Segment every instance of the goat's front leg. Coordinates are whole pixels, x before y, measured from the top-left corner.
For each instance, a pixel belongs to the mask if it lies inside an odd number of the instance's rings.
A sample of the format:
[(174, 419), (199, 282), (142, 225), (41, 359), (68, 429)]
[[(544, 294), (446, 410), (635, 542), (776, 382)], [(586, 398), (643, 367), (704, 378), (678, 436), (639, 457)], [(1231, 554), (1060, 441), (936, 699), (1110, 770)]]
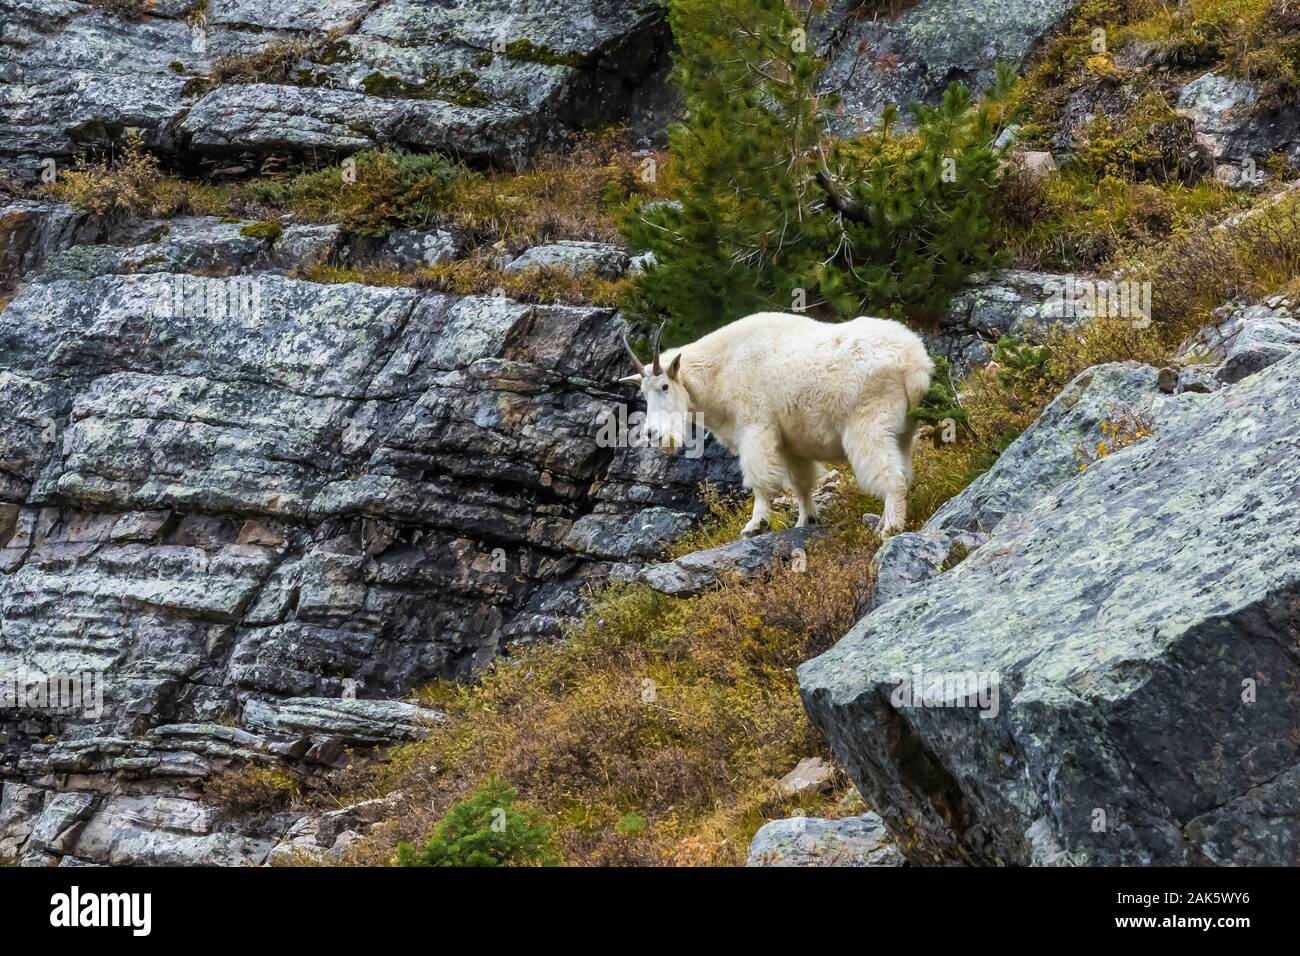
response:
[(760, 533), (770, 527), (771, 515), (771, 500), (780, 494), (784, 486), (786, 471), (775, 433), (771, 429), (753, 428), (744, 431), (739, 444), (740, 464), (745, 485), (753, 489), (754, 501), (752, 517), (742, 530), (742, 537), (748, 538)]

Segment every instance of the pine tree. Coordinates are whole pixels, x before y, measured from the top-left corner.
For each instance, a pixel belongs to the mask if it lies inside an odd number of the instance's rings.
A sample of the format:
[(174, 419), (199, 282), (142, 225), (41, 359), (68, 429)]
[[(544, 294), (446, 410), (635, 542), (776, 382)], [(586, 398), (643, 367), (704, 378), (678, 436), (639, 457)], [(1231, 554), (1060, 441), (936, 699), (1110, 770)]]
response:
[(550, 825), (539, 822), (535, 811), (521, 811), (513, 806), (518, 792), (497, 778), (488, 778), (469, 795), (452, 806), (421, 849), (409, 843), (399, 843), (397, 861), (399, 866), (488, 867), (553, 862)]
[(658, 265), (638, 282), (637, 299), (644, 312), (666, 314), (675, 321), (667, 335), (716, 327), (750, 311), (791, 308), (793, 288), (815, 284), (816, 253), (824, 243), (825, 222), (815, 209), (824, 198), (814, 183), (816, 148), (822, 136), (827, 103), (812, 94), (819, 64), (809, 50), (805, 23), (780, 0), (669, 0), (669, 19), (679, 46), (673, 77), (681, 91), (688, 120), (669, 131), (677, 205), (661, 204), (631, 213), (624, 226), (632, 245), (653, 251)]
[(836, 99), (814, 93), (820, 62), (810, 50), (805, 19), (780, 0), (668, 0), (670, 21), (679, 45), (673, 77), (682, 92), (687, 119), (669, 133), (675, 201), (629, 209), (622, 226), (630, 244), (653, 252), (657, 265), (637, 280), (627, 311), (635, 319), (671, 318), (667, 341), (688, 339), (755, 310), (807, 310), (829, 317), (933, 307), (971, 272), (994, 263), (990, 212), (999, 156), (990, 145), (1003, 118), (999, 107), (1015, 77), (1004, 70), (987, 102), (977, 106), (964, 86), (951, 85), (939, 106), (914, 106), (915, 132), (898, 132), (895, 109), (886, 110), (877, 129), (852, 140), (829, 141), (824, 132)]

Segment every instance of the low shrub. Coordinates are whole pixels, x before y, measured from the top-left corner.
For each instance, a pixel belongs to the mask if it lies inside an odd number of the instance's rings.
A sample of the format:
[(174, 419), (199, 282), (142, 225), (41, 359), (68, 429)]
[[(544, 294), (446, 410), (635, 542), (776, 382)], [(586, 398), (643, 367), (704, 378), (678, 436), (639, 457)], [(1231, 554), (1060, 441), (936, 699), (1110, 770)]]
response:
[(554, 859), (550, 826), (539, 821), (536, 811), (515, 808), (516, 791), (497, 778), (488, 778), (468, 796), (453, 805), (420, 849), (409, 843), (398, 844), (397, 861), (399, 866), (484, 867), (546, 863)]
[(1116, 452), (1152, 435), (1152, 422), (1134, 409), (1112, 405), (1107, 418), (1098, 423), (1099, 438), (1091, 445), (1076, 445), (1074, 452), (1078, 470), (1082, 473), (1090, 466)]
[(453, 188), (446, 211), (446, 223), (482, 243), (506, 242), (511, 245), (533, 245), (561, 239), (619, 242), (621, 238), (615, 214), (621, 204), (634, 197), (645, 201), (663, 197), (671, 180), (665, 154), (632, 149), (625, 131), (617, 128), (579, 138), (569, 153), (549, 152), (521, 173), (500, 172), (460, 179)]
[(1120, 264), (1128, 277), (1152, 282), (1153, 318), (1172, 335), (1188, 335), (1208, 320), (1216, 307), (1235, 297), (1258, 298), (1277, 292), (1295, 291), (1300, 270), (1300, 190), (1289, 189), (1260, 201), (1255, 207), (1220, 220), (1201, 221), (1182, 228), (1163, 247)]
[(121, 219), (131, 216), (154, 217), (219, 214), (228, 207), (229, 196), (226, 190), (165, 175), (160, 169), (158, 160), (146, 150), (138, 133), (129, 132), (122, 148), (106, 158), (94, 161), (82, 159), (72, 169), (61, 172), (54, 182), (44, 186), (44, 192), (50, 197), (74, 204), (111, 219)]
[(210, 803), (228, 812), (241, 814), (278, 812), (302, 798), (301, 782), (295, 774), (285, 768), (246, 764), (238, 768), (225, 770), (208, 779), (203, 786), (204, 797)]
[(186, 83), (183, 92), (188, 95), (200, 95), (224, 84), (247, 83), (289, 84), (297, 78), (299, 64), (318, 53), (317, 46), (302, 39), (278, 39), (248, 54), (223, 57), (214, 61), (208, 74), (193, 78)]
[(345, 231), (371, 236), (382, 236), (399, 227), (427, 226), (435, 221), (448, 202), (455, 182), (470, 175), (464, 168), (437, 154), (418, 154), (395, 150), (370, 150), (357, 153), (344, 164), (298, 175), (287, 182), (265, 181), (250, 184), (245, 190), (250, 200), (272, 207), (283, 206), (306, 220), (337, 223)]

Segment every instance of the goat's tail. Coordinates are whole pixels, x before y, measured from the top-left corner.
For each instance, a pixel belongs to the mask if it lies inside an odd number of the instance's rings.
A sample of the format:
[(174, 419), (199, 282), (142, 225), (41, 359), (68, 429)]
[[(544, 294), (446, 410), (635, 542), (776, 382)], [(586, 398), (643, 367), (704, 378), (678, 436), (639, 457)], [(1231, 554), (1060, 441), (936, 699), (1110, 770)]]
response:
[(933, 363), (928, 354), (922, 353), (922, 361), (908, 367), (904, 373), (904, 388), (908, 409), (915, 407), (922, 401), (929, 389), (934, 368)]
[(899, 447), (907, 464), (910, 485), (910, 466), (913, 447), (920, 423), (911, 417), (910, 411), (921, 403), (928, 391), (934, 366), (928, 354), (922, 351), (920, 361), (908, 367), (903, 374), (904, 395), (906, 402), (904, 410), (905, 424), (897, 437)]

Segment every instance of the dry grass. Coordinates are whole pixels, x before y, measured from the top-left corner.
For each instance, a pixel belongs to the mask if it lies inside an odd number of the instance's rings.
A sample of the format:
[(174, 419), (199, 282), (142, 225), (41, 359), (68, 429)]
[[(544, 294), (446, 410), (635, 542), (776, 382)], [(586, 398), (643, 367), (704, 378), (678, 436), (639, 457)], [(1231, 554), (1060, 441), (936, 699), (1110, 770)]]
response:
[(166, 175), (161, 172), (157, 159), (146, 151), (138, 134), (129, 133), (124, 147), (113, 156), (95, 161), (81, 160), (73, 169), (61, 172), (55, 182), (44, 187), (44, 192), (51, 197), (85, 208), (105, 217), (121, 219), (132, 216), (155, 217), (186, 215), (221, 214), (227, 207), (229, 198), (225, 190)]
[(1234, 297), (1257, 298), (1283, 291), (1294, 290), (1300, 273), (1300, 189), (1292, 188), (1259, 203), (1255, 208), (1220, 221), (1202, 221), (1180, 229), (1166, 245), (1148, 256), (1136, 257), (1125, 265), (1127, 274), (1152, 282), (1154, 315), (1159, 322), (1170, 329), (1170, 335), (1188, 335), (1206, 322), (1215, 308)]
[[(743, 860), (752, 832), (768, 819), (799, 811), (838, 816), (845, 785), (841, 779), (832, 793), (795, 799), (780, 795), (775, 783), (803, 757), (827, 752), (804, 715), (795, 678), (796, 665), (831, 646), (852, 624), (871, 585), (872, 538), (855, 515), (844, 515), (836, 535), (810, 548), (805, 570), (789, 566), (754, 584), (734, 584), (692, 600), (677, 600), (640, 587), (613, 588), (598, 597), (591, 611), (563, 643), (530, 649), (497, 663), (475, 688), (438, 684), (424, 692), (430, 702), (446, 709), (447, 718), (430, 739), (397, 749), (387, 767), (359, 771), (353, 783), (358, 794), (401, 792), (404, 807), (362, 847), (352, 862), (388, 862), (398, 841), (422, 838), (452, 803), (494, 773), (510, 783), (555, 826), (555, 842), (568, 863), (666, 865), (735, 864)], [(721, 535), (735, 515), (724, 510), (710, 526)]]
[(224, 57), (215, 61), (208, 75), (194, 78), (187, 82), (184, 91), (187, 95), (201, 95), (224, 84), (241, 83), (267, 83), (284, 84), (291, 83), (297, 75), (298, 65), (318, 52), (315, 46), (301, 39), (280, 39), (246, 55)]
[(581, 139), (572, 152), (547, 154), (522, 173), (500, 173), (460, 180), (452, 190), (444, 221), (485, 243), (503, 241), (511, 246), (532, 245), (563, 239), (621, 242), (612, 210), (634, 194), (656, 198), (666, 196), (666, 153), (640, 154), (630, 146), (624, 131), (613, 130)]
[(232, 814), (269, 814), (285, 809), (302, 798), (301, 781), (291, 772), (282, 768), (246, 764), (237, 768), (226, 770), (208, 779), (204, 785), (204, 797), (207, 802)]
[(640, 152), (630, 144), (626, 131), (615, 129), (579, 136), (569, 150), (544, 154), (523, 172), (476, 172), (438, 157), (391, 150), (362, 151), (351, 158), (352, 175), (347, 179), (339, 165), (299, 174), (288, 181), (258, 180), (243, 186), (236, 197), (244, 212), (268, 219), (276, 211), (288, 211), (304, 221), (338, 223), (344, 230), (377, 236), (400, 226), (452, 228), (478, 246), (515, 250), (560, 239), (621, 242), (614, 212), (634, 195), (656, 198), (666, 194), (666, 154)]
[(456, 180), (473, 175), (466, 169), (437, 154), (420, 154), (394, 150), (367, 150), (356, 153), (342, 164), (300, 174), (287, 181), (263, 179), (246, 184), (239, 190), (239, 206), (245, 213), (256, 210), (262, 219), (276, 218), (274, 213), (285, 209), (303, 221), (336, 223), (346, 232), (369, 236), (382, 236), (399, 227), (426, 227), (438, 222)]
[(379, 267), (347, 267), (321, 264), (308, 269), (299, 276), (312, 282), (330, 283), (357, 282), (371, 285), (416, 287), (465, 295), (502, 295), (521, 302), (618, 307), (627, 287), (627, 279), (609, 280), (590, 274), (575, 275), (564, 267), (539, 267), (509, 274), (484, 259), (465, 259), (437, 266), (401, 270)]
[(1158, 250), (1178, 231), (1251, 206), (1255, 199), (1248, 193), (1231, 190), (1209, 178), (1188, 186), (1176, 180), (1155, 184), (1068, 166), (1059, 173), (1038, 179), (1013, 167), (1008, 170), (998, 191), (1003, 246), (1011, 264), (1018, 268), (1075, 271), (1104, 271), (1120, 262)]

